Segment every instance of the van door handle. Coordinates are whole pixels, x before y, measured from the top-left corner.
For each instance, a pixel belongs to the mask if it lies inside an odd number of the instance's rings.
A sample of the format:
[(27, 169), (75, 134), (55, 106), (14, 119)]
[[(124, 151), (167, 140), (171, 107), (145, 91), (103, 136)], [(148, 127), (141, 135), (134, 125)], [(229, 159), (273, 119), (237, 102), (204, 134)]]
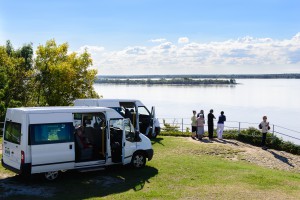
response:
[(70, 144), (69, 147), (69, 149), (72, 149), (72, 144)]

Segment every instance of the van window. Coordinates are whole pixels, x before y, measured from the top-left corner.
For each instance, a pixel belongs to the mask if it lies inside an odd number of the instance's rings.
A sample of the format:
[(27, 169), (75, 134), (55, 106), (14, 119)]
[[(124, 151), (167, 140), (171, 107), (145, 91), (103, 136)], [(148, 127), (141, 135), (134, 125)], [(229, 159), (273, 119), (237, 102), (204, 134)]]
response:
[(38, 124), (30, 125), (30, 144), (33, 145), (45, 144), (58, 143), (73, 142), (74, 140), (73, 127), (73, 123), (56, 123), (54, 124)]
[(135, 134), (134, 131), (135, 133), (134, 129), (135, 130), (133, 126), (130, 122), (131, 121), (125, 120), (125, 124), (124, 122), (125, 128), (125, 136), (127, 141), (134, 142), (135, 138)]
[(139, 115), (150, 115), (150, 113), (146, 107), (142, 106), (137, 108), (139, 109), (138, 112), (139, 110)]
[(16, 144), (20, 144), (21, 136), (21, 125), (22, 124), (13, 122), (7, 121), (6, 120), (5, 126), (4, 139), (9, 142), (11, 142)]

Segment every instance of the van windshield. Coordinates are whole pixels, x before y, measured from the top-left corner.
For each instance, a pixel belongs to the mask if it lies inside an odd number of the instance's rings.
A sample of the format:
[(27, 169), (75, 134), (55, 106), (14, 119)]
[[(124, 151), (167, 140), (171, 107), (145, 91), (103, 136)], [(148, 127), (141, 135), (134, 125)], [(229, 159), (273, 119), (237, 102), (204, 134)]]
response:
[(4, 140), (17, 144), (20, 144), (21, 132), (21, 125), (22, 124), (13, 122), (7, 121), (6, 120), (5, 127), (4, 136)]

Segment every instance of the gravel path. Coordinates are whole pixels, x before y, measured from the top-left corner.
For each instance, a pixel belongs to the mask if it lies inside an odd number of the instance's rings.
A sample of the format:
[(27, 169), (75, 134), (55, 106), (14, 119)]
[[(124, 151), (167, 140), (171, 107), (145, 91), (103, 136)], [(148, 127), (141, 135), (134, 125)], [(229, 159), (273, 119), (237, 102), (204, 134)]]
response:
[(247, 144), (234, 140), (222, 140), (216, 139), (211, 142), (204, 138), (203, 142), (200, 142), (191, 138), (187, 138), (192, 142), (198, 143), (200, 145), (214, 145), (214, 148), (207, 148), (209, 149), (205, 154), (215, 155), (219, 155), (226, 158), (234, 161), (238, 160), (242, 160), (259, 165), (264, 167), (289, 171), (300, 172), (300, 156), (291, 154), (286, 152), (272, 149), (263, 150), (259, 147), (254, 146)]

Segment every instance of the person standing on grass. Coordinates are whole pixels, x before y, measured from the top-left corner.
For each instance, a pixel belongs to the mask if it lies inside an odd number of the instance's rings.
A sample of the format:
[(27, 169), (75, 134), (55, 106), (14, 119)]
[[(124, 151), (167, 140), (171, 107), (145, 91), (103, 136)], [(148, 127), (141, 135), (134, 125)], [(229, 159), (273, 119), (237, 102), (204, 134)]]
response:
[(213, 114), (213, 109), (211, 109), (209, 114), (208, 115), (208, 120), (207, 118), (208, 126), (208, 135), (210, 140), (214, 139), (213, 138), (214, 125), (214, 121), (212, 120), (216, 119), (214, 115)]
[(266, 138), (269, 128), (270, 130), (269, 122), (267, 122), (267, 116), (263, 116), (263, 120), (259, 125), (260, 130), (261, 128), (262, 134), (262, 141), (261, 146), (262, 144), (262, 149), (266, 150), (267, 149), (266, 144)]
[(204, 123), (205, 125), (204, 115), (202, 114), (201, 113), (197, 119), (197, 135), (199, 140), (202, 140), (204, 133)]
[(192, 124), (191, 122), (191, 126), (192, 130), (191, 128), (192, 134), (192, 136), (191, 136), (194, 140), (196, 135), (197, 129), (197, 121), (196, 112), (197, 111), (193, 110), (193, 116), (191, 118)]
[(202, 114), (204, 119), (205, 119), (204, 116), (204, 111), (203, 110), (199, 110), (201, 111), (197, 114), (197, 118), (200, 117), (201, 113)]
[(218, 139), (222, 139), (223, 132), (224, 128), (224, 123), (226, 120), (226, 116), (224, 115), (224, 111), (221, 111), (221, 115), (219, 117), (217, 125), (217, 133)]

